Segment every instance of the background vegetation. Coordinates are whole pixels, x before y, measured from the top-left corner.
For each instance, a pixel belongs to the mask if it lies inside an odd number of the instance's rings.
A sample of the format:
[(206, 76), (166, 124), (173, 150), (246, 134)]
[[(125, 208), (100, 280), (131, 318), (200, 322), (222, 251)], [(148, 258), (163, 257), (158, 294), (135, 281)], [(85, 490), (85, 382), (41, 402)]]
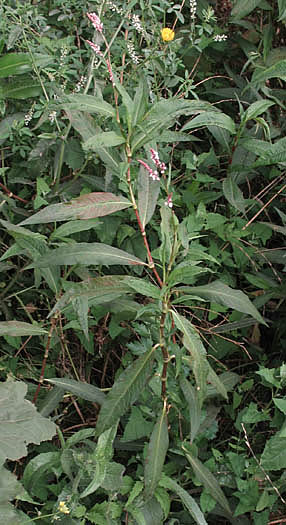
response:
[(114, 525), (204, 524), (271, 525), (285, 522), (286, 402), (284, 395), (286, 379), (285, 252), (286, 216), (285, 149), (286, 7), (284, 0), (184, 0), (179, 4), (165, 0), (116, 1), (7, 0), (0, 5), (0, 99), (1, 188), (0, 331), (1, 338), (0, 429), (0, 516), (5, 525), (40, 523)]

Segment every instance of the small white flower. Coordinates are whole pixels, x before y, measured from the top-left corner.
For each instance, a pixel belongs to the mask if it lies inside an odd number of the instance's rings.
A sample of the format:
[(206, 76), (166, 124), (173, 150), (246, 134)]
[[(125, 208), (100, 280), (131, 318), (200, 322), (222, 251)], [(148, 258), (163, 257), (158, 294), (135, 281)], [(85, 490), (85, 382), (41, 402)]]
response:
[(48, 117), (51, 123), (53, 123), (55, 121), (57, 114), (57, 112), (56, 111), (52, 111), (49, 115)]
[(228, 36), (227, 38), (227, 35), (223, 34), (221, 35), (217, 35), (213, 37), (213, 40), (216, 42), (221, 42), (227, 40)]

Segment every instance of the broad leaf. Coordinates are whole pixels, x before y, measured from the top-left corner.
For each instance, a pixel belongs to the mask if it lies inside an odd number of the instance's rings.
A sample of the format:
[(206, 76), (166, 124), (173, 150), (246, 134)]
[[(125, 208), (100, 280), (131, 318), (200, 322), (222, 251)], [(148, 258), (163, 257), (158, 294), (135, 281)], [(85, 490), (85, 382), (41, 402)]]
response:
[(239, 290), (234, 290), (227, 285), (220, 281), (216, 280), (208, 285), (189, 287), (184, 286), (176, 290), (179, 291), (190, 293), (200, 296), (204, 299), (218, 303), (233, 309), (252, 316), (260, 322), (266, 324), (256, 308), (251, 302), (246, 294)]
[(35, 64), (39, 68), (44, 67), (53, 62), (53, 57), (49, 55), (34, 54), (32, 59), (29, 53), (8, 53), (0, 58), (0, 78), (4, 78), (13, 75), (17, 75), (29, 72), (29, 71), (33, 70)]
[(91, 95), (77, 94), (66, 95), (61, 103), (65, 110), (78, 110), (92, 114), (93, 113), (108, 117), (115, 117), (115, 110), (112, 105), (99, 98), (95, 97)]
[(153, 216), (156, 206), (160, 190), (160, 181), (156, 181), (152, 180), (149, 174), (145, 168), (141, 164), (138, 177), (138, 210), (140, 219), (142, 224), (143, 230), (145, 230), (145, 227)]
[(186, 507), (188, 511), (197, 524), (198, 525), (208, 525), (200, 508), (194, 499), (190, 496), (189, 492), (184, 489), (177, 483), (172, 479), (166, 476), (163, 476), (159, 483), (159, 485), (173, 492), (178, 495), (181, 500)]
[(79, 264), (87, 266), (88, 265), (147, 265), (145, 263), (133, 255), (108, 245), (101, 243), (73, 243), (75, 244), (60, 247), (60, 248), (50, 251), (45, 255), (39, 258), (26, 268), (43, 268), (55, 265), (72, 265)]
[(96, 151), (100, 147), (114, 147), (123, 144), (127, 141), (123, 136), (116, 133), (112, 131), (108, 132), (101, 132), (91, 137), (81, 145), (86, 150), (92, 150)]
[(50, 379), (46, 379), (46, 381), (65, 391), (65, 392), (69, 392), (79, 397), (91, 402), (96, 403), (101, 405), (105, 399), (105, 394), (98, 388), (93, 385), (79, 381), (67, 378), (54, 378)]
[(235, 208), (241, 212), (244, 213), (245, 211), (245, 207), (243, 194), (236, 182), (234, 181), (233, 177), (229, 176), (223, 181), (223, 187), (222, 185), (224, 195), (229, 203)]
[(285, 450), (286, 444), (286, 438), (275, 435), (269, 439), (266, 443), (264, 450), (261, 457), (261, 464), (264, 469), (269, 470), (280, 470), (286, 468), (286, 454)]
[(75, 219), (89, 219), (104, 216), (126, 208), (132, 204), (124, 197), (115, 195), (111, 193), (99, 192), (95, 192), (80, 196), (70, 202), (50, 205), (22, 222), (21, 225), (45, 223)]
[(24, 78), (18, 79), (13, 78), (13, 83), (8, 81), (1, 81), (0, 86), (1, 98), (5, 98), (21, 100), (36, 97), (42, 94), (42, 87), (40, 83), (36, 80), (28, 76)]
[(36, 323), (34, 324), (19, 321), (13, 320), (15, 321), (4, 321), (0, 322), (0, 336), (15, 336), (15, 337), (19, 336), (42, 335), (47, 334), (47, 330), (44, 329)]
[(211, 111), (209, 111), (200, 114), (187, 123), (183, 126), (182, 131), (186, 131), (186, 130), (198, 128), (204, 126), (216, 126), (228, 130), (231, 134), (235, 134), (236, 130), (234, 121), (227, 115), (223, 113)]
[(151, 436), (147, 451), (147, 455), (145, 463), (144, 473), (145, 493), (147, 499), (153, 496), (156, 488), (161, 477), (163, 467), (169, 443), (168, 426), (166, 412), (166, 408), (165, 405), (159, 415)]
[(255, 71), (252, 76), (251, 82), (255, 84), (263, 82), (263, 83), (272, 78), (278, 78), (284, 81), (286, 81), (286, 63), (285, 59), (282, 60), (277, 62), (270, 67), (264, 69), (258, 68)]
[(0, 418), (1, 422), (0, 431), (0, 462), (7, 458), (14, 461), (28, 454), (27, 445), (30, 443), (40, 444), (42, 440), (49, 440), (56, 434), (56, 425), (51, 421), (41, 416), (37, 411), (36, 407), (29, 401), (24, 399), (27, 392), (27, 385), (22, 382), (7, 381), (0, 384)]
[(183, 447), (184, 451), (187, 459), (191, 465), (197, 478), (199, 479), (204, 486), (207, 492), (220, 504), (222, 508), (226, 510), (231, 517), (231, 511), (227, 500), (218, 482), (210, 470), (205, 467), (198, 458), (192, 455), (189, 450)]
[(238, 20), (244, 17), (250, 13), (257, 7), (258, 7), (261, 2), (261, 0), (238, 0), (235, 4), (231, 12), (231, 17), (236, 20)]
[(104, 402), (101, 408), (96, 428), (96, 434), (99, 435), (114, 424), (128, 409), (138, 398), (150, 377), (152, 369), (154, 349), (152, 348), (141, 356), (126, 369), (115, 382), (112, 388), (108, 393)]

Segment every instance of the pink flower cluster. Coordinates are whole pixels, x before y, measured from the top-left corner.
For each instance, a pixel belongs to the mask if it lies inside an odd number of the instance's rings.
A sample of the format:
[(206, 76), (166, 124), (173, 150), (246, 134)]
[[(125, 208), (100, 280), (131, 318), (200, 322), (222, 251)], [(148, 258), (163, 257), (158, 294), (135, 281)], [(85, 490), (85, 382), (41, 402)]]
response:
[(87, 13), (87, 16), (92, 23), (93, 27), (99, 32), (102, 33), (103, 29), (103, 24), (100, 20), (100, 19), (96, 13), (92, 12), (93, 13)]
[(167, 196), (167, 200), (165, 201), (165, 205), (169, 207), (170, 208), (174, 207), (173, 206), (172, 197), (172, 193), (171, 193)]
[(96, 54), (97, 55), (103, 57), (103, 54), (101, 50), (100, 51), (100, 46), (96, 44), (95, 45), (92, 41), (86, 40), (86, 41), (90, 46)]
[(160, 178), (157, 171), (156, 170), (152, 170), (144, 161), (138, 159), (138, 161), (148, 172), (150, 177), (155, 181), (159, 181), (160, 179)]

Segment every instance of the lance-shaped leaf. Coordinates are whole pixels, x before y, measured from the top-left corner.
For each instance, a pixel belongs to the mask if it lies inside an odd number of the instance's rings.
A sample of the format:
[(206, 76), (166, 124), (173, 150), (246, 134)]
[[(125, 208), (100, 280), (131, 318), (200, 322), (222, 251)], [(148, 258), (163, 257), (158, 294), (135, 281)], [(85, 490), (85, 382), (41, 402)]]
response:
[(227, 130), (232, 134), (234, 134), (236, 130), (234, 121), (226, 114), (212, 111), (207, 111), (202, 113), (194, 118), (183, 126), (182, 131), (187, 131), (185, 130), (197, 128), (204, 126), (215, 126), (220, 127)]
[(144, 472), (145, 494), (146, 498), (148, 499), (153, 496), (156, 488), (161, 477), (163, 467), (169, 443), (168, 426), (166, 412), (166, 407), (164, 406), (158, 417), (157, 421), (151, 435), (150, 441), (148, 446), (147, 455)]
[(118, 134), (113, 131), (108, 132), (101, 132), (91, 137), (86, 141), (82, 145), (85, 150), (94, 150), (96, 151), (98, 147), (114, 147), (123, 144), (127, 141), (123, 136)]
[(184, 336), (183, 341), (185, 346), (189, 351), (192, 357), (191, 364), (197, 384), (197, 391), (201, 404), (205, 397), (206, 391), (206, 384), (208, 372), (208, 363), (206, 359), (206, 352), (199, 335), (191, 323), (187, 319), (180, 315), (176, 311), (172, 311), (175, 324), (179, 330), (183, 332)]
[(34, 54), (32, 61), (30, 54), (26, 53), (7, 53), (0, 58), (0, 78), (4, 78), (13, 75), (17, 75), (25, 73), (32, 70), (35, 65), (39, 67), (45, 67), (53, 61), (53, 57), (50, 55)]
[(88, 298), (85, 296), (79, 296), (72, 299), (72, 304), (75, 314), (77, 317), (79, 321), (81, 328), (82, 329), (87, 340), (89, 340), (88, 329)]
[(73, 286), (65, 293), (61, 297), (56, 303), (48, 317), (50, 317), (57, 311), (61, 311), (71, 302), (78, 297), (85, 297), (93, 300), (93, 304), (103, 304), (107, 302), (113, 301), (125, 294), (130, 293), (130, 288), (128, 281), (130, 276), (110, 275), (112, 276), (106, 276), (98, 277), (77, 283), (73, 283)]
[(108, 245), (101, 243), (75, 243), (69, 246), (63, 246), (57, 249), (50, 251), (45, 255), (40, 257), (26, 268), (44, 268), (53, 265), (76, 265), (74, 264), (89, 265), (147, 265), (145, 263), (133, 255)]
[(223, 382), (221, 381), (219, 377), (208, 363), (208, 382), (211, 383), (217, 392), (218, 393), (222, 395), (225, 399), (228, 399), (227, 391), (225, 386)]
[(138, 210), (140, 219), (144, 230), (146, 225), (152, 217), (155, 210), (159, 194), (160, 188), (160, 181), (156, 181), (152, 180), (149, 174), (146, 169), (141, 164), (138, 177)]
[(191, 434), (190, 438), (191, 442), (193, 442), (198, 432), (200, 426), (201, 420), (201, 409), (199, 399), (196, 391), (192, 385), (187, 381), (185, 377), (180, 378), (180, 385), (183, 392), (185, 398), (189, 406), (189, 414), (190, 418)]
[(200, 508), (194, 499), (190, 494), (177, 483), (172, 479), (164, 475), (162, 479), (159, 483), (159, 485), (173, 492), (178, 495), (181, 500), (186, 507), (188, 511), (198, 525), (208, 525)]
[(249, 299), (248, 296), (241, 291), (232, 289), (221, 281), (217, 280), (207, 285), (192, 287), (183, 287), (176, 289), (179, 291), (190, 293), (200, 296), (204, 299), (218, 303), (233, 309), (250, 315), (262, 323), (266, 324), (256, 308)]
[(0, 336), (22, 336), (43, 335), (48, 332), (36, 323), (34, 324), (13, 320), (15, 321), (6, 321), (0, 322)]
[(196, 476), (204, 486), (207, 492), (220, 504), (222, 508), (226, 510), (230, 517), (232, 514), (228, 502), (218, 482), (214, 476), (209, 469), (204, 466), (198, 458), (192, 455), (190, 451), (182, 446), (184, 451), (187, 459), (191, 465), (193, 469)]
[(117, 196), (111, 193), (105, 192), (95, 192), (83, 195), (69, 202), (50, 205), (22, 222), (21, 225), (45, 223), (59, 221), (82, 219), (90, 219), (107, 215), (131, 206), (131, 202), (123, 196)]
[(56, 425), (51, 421), (41, 416), (37, 411), (36, 407), (29, 401), (24, 399), (27, 392), (27, 385), (22, 382), (7, 381), (0, 384), (0, 418), (1, 422), (0, 431), (0, 461), (5, 460), (7, 458), (14, 461), (28, 454), (27, 445), (30, 443), (40, 444), (42, 440), (50, 440), (56, 432)]
[(93, 479), (81, 495), (81, 499), (93, 493), (100, 487), (104, 480), (106, 473), (108, 465), (113, 456), (113, 442), (115, 438), (119, 421), (118, 419), (117, 422), (110, 428), (101, 434), (99, 437), (95, 451), (91, 458), (95, 463), (95, 474)]
[(245, 213), (245, 207), (243, 194), (239, 187), (233, 178), (234, 177), (228, 176), (223, 182), (223, 191), (224, 195), (229, 203), (235, 208), (241, 212)]
[(104, 402), (101, 408), (96, 428), (96, 434), (99, 435), (115, 423), (128, 409), (138, 398), (150, 377), (152, 371), (154, 348), (152, 348), (141, 356), (126, 369), (115, 382), (112, 388), (108, 393)]
[(115, 110), (112, 105), (97, 97), (91, 95), (77, 94), (72, 94), (66, 96), (62, 102), (60, 102), (64, 109), (69, 111), (72, 110), (78, 110), (90, 113), (91, 114), (93, 113), (108, 117), (115, 117)]
[(71, 392), (71, 393), (91, 402), (96, 403), (101, 405), (104, 401), (106, 396), (101, 390), (93, 385), (79, 381), (74, 380), (69, 378), (63, 378), (58, 378), (46, 379), (46, 381), (67, 392)]

